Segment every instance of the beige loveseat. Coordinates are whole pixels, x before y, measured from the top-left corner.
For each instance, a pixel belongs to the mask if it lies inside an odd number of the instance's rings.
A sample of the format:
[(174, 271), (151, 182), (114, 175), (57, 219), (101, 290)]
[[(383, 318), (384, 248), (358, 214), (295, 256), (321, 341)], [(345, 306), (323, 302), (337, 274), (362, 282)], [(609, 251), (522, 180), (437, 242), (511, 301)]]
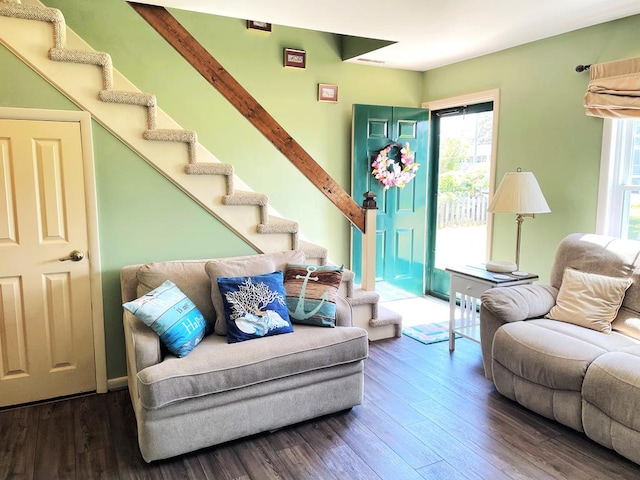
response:
[[(177, 455), (249, 435), (271, 430), (326, 414), (348, 409), (363, 402), (363, 363), (368, 354), (368, 342), (366, 330), (351, 326), (351, 309), (345, 300), (337, 298), (336, 329), (294, 324), (294, 332), (229, 344), (225, 336), (209, 333), (186, 357), (178, 358), (163, 351), (158, 335), (125, 309), (124, 320), (129, 389), (137, 422), (138, 440), (143, 458), (148, 462)], [(170, 279), (193, 301), (208, 322), (213, 324), (216, 315), (211, 296), (211, 278), (205, 270), (206, 260), (196, 261), (174, 261), (128, 266), (121, 269), (122, 301), (128, 303)], [(220, 268), (237, 276), (264, 274), (265, 262), (275, 269), (284, 269), (287, 263), (304, 263), (304, 253), (294, 251), (271, 254), (210, 260)]]
[[(550, 278), (551, 285), (531, 285), (489, 290), (483, 294), (480, 314), (482, 351), (486, 376), (491, 379), (501, 394), (540, 414), (584, 433), (593, 440), (640, 464), (640, 242), (589, 234), (572, 234), (564, 239), (558, 247)], [(544, 318), (556, 304), (566, 267), (578, 271), (631, 280), (623, 301), (611, 325), (613, 331), (606, 333), (572, 323)], [(596, 309), (613, 307), (600, 301), (600, 291), (591, 297)], [(574, 313), (572, 321), (582, 323), (590, 320)]]

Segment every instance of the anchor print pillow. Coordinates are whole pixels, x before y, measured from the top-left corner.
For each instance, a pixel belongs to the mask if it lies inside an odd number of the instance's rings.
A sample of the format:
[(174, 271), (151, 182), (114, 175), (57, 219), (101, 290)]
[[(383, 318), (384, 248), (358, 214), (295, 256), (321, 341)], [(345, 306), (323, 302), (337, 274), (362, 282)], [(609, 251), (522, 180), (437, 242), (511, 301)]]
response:
[(293, 332), (293, 328), (291, 324), (287, 310), (282, 271), (277, 271), (272, 273), (261, 275), (237, 277), (218, 277), (217, 282), (219, 290), (223, 300), (225, 317), (227, 329), (227, 343), (235, 343), (262, 337)]
[(288, 313), (293, 323), (303, 324), (327, 327), (335, 327), (337, 293), (342, 280), (344, 266), (286, 264), (284, 280)]

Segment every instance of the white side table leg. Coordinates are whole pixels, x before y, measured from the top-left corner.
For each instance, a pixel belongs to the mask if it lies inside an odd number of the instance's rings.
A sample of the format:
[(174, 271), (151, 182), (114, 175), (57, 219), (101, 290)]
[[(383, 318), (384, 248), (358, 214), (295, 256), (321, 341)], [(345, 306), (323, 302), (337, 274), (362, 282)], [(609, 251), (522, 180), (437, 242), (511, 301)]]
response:
[(449, 351), (452, 352), (455, 350), (455, 332), (456, 310), (456, 292), (452, 290), (450, 293), (449, 304), (450, 309), (449, 326)]

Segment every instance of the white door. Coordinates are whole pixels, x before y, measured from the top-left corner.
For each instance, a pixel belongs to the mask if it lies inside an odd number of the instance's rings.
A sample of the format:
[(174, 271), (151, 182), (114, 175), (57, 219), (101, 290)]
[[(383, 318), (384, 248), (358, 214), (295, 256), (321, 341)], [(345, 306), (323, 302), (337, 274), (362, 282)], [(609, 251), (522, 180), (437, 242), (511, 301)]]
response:
[(91, 304), (90, 268), (87, 256), (88, 238), (81, 135), (79, 122), (68, 122), (0, 119), (0, 407), (77, 393), (96, 389), (96, 376)]

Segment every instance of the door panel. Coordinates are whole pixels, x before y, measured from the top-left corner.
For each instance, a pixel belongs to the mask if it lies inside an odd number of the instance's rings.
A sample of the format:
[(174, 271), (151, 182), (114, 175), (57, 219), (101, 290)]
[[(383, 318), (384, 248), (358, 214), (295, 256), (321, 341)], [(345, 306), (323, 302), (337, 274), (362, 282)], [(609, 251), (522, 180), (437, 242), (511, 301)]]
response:
[(412, 275), (412, 266), (414, 259), (412, 255), (414, 242), (414, 229), (396, 229), (395, 248), (395, 257), (394, 268), (395, 274), (394, 281), (410, 279)]
[(25, 337), (26, 328), (24, 314), (24, 303), (22, 295), (21, 281), (19, 277), (5, 277), (0, 280), (0, 297), (2, 301), (2, 311), (0, 329), (3, 333), (0, 337), (0, 347), (2, 351), (2, 369), (0, 373), (0, 380), (13, 376), (21, 376), (27, 374), (27, 357)]
[(88, 251), (88, 237), (80, 125), (76, 122), (62, 122), (19, 120), (0, 120), (0, 406), (10, 405), (77, 393), (96, 389), (88, 258), (78, 261), (59, 261), (73, 250)]
[[(353, 198), (360, 200), (365, 192), (371, 191), (377, 195), (378, 208), (377, 217), (377, 233), (376, 281), (389, 284), (412, 295), (424, 294), (424, 261), (426, 250), (426, 208), (428, 111), (423, 109), (361, 105), (355, 105), (354, 109), (353, 128)], [(414, 179), (403, 188), (392, 187), (386, 190), (371, 174), (371, 164), (380, 150), (390, 143), (409, 144), (417, 162), (421, 165)], [(356, 281), (360, 283), (361, 255), (361, 233), (353, 228), (352, 257), (352, 267), (356, 275)]]
[(17, 243), (16, 230), (16, 214), (14, 206), (14, 201), (15, 193), (13, 187), (11, 165), (9, 161), (9, 142), (7, 138), (0, 138), (0, 211), (4, 213), (0, 218), (0, 245), (7, 245)]

